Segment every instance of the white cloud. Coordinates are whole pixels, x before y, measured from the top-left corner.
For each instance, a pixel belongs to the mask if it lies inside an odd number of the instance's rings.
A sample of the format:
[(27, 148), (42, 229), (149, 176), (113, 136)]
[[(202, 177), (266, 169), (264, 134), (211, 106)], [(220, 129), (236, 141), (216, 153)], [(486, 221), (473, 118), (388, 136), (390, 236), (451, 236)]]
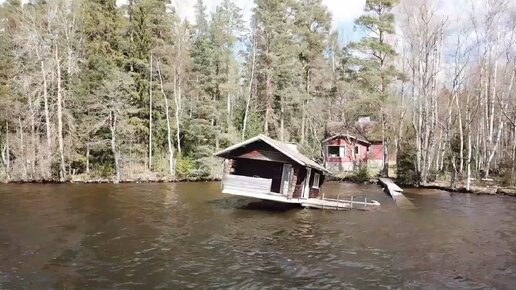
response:
[(342, 23), (348, 23), (352, 22), (362, 14), (365, 6), (365, 0), (324, 0), (322, 1), (328, 8), (332, 15), (333, 19), (333, 28), (339, 27)]

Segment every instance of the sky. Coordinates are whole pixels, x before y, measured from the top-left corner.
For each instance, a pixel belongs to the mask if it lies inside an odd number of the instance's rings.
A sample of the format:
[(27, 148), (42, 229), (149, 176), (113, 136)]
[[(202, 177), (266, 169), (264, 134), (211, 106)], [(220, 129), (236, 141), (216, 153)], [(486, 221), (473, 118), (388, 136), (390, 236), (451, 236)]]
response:
[[(323, 4), (327, 6), (332, 16), (332, 27), (339, 32), (339, 43), (347, 43), (353, 40), (357, 40), (361, 37), (360, 32), (354, 30), (354, 20), (360, 16), (363, 12), (366, 0), (322, 0)], [(173, 5), (175, 6), (181, 18), (185, 18), (192, 23), (194, 20), (194, 7), (197, 0), (171, 0)], [(233, 0), (242, 10), (244, 19), (249, 22), (252, 14), (252, 10), (254, 6), (254, 0)], [(209, 12), (215, 11), (216, 6), (220, 4), (223, 0), (203, 0)], [(116, 0), (119, 5), (127, 2), (127, 0)], [(0, 0), (0, 4), (6, 1), (4, 0)], [(22, 0), (22, 2), (28, 2), (28, 0)]]
[[(335, 28), (342, 24), (351, 22), (356, 18), (362, 14), (365, 4), (365, 0), (322, 0), (323, 4), (327, 6), (333, 15), (333, 24)], [(194, 12), (194, 6), (197, 0), (172, 0), (173, 4), (177, 7), (179, 12), (182, 17), (185, 17), (189, 20), (193, 20)], [(253, 0), (235, 0), (236, 5), (240, 7), (243, 11), (246, 19), (250, 18), (254, 5)], [(205, 4), (208, 8), (209, 11), (214, 11), (216, 6), (222, 2), (222, 0), (204, 0)]]
[[(340, 38), (341, 43), (346, 43), (352, 40), (356, 40), (359, 36), (359, 32), (354, 31), (353, 27), (354, 21), (357, 18), (362, 14), (365, 4), (365, 0), (322, 0), (323, 4), (327, 6), (332, 15), (332, 24), (333, 28), (339, 31)], [(173, 5), (176, 6), (178, 12), (181, 17), (193, 22), (194, 18), (194, 7), (197, 0), (172, 0)], [(254, 4), (254, 0), (234, 0), (237, 6), (238, 6), (242, 9), (244, 18), (247, 22), (251, 17)], [(223, 1), (221, 0), (204, 0), (204, 2), (210, 12), (215, 10), (215, 7)]]

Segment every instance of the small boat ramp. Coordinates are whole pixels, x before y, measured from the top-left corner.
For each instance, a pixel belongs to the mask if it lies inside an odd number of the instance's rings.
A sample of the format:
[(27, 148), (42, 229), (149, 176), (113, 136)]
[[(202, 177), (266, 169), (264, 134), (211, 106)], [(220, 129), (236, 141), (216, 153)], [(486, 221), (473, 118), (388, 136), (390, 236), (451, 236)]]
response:
[(404, 190), (397, 185), (389, 178), (379, 178), (379, 182), (385, 189), (390, 196), (394, 199), (396, 204), (399, 208), (408, 209), (412, 209), (416, 208), (414, 204), (402, 193), (403, 191)]

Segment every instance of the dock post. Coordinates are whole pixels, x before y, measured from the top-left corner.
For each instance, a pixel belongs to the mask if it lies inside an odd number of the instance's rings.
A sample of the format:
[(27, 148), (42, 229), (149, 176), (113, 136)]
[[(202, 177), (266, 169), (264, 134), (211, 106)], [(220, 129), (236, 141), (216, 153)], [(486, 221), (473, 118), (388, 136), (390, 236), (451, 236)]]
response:
[(350, 207), (352, 210), (353, 206), (353, 194), (351, 197)]
[(367, 197), (365, 197), (364, 206), (365, 209), (367, 206)]
[(337, 211), (339, 208), (339, 203), (340, 197), (340, 193), (338, 193), (337, 200)]

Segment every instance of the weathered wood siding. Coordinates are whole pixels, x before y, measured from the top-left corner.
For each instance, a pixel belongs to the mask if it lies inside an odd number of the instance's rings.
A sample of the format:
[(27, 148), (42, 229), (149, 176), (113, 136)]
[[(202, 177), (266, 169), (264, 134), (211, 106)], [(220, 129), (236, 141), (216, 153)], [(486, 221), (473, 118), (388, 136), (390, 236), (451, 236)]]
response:
[(272, 180), (272, 186), (269, 191), (280, 193), (281, 184), (281, 180), (283, 167), (283, 163), (266, 161), (251, 159), (238, 158), (233, 160), (233, 173), (231, 174), (237, 175), (263, 178)]
[(300, 169), (300, 166), (298, 165), (293, 165), (292, 170), (293, 173), (292, 174), (291, 179), (289, 185), (289, 189), (288, 196), (289, 198), (293, 198), (294, 197), (294, 193), (296, 189), (297, 182)]
[(252, 193), (270, 193), (272, 183), (272, 179), (269, 179), (252, 177), (236, 175), (224, 175), (222, 182), (223, 191), (241, 192)]
[(320, 189), (316, 188), (311, 187), (310, 190), (309, 194), (309, 198), (317, 198), (319, 195), (319, 190)]

